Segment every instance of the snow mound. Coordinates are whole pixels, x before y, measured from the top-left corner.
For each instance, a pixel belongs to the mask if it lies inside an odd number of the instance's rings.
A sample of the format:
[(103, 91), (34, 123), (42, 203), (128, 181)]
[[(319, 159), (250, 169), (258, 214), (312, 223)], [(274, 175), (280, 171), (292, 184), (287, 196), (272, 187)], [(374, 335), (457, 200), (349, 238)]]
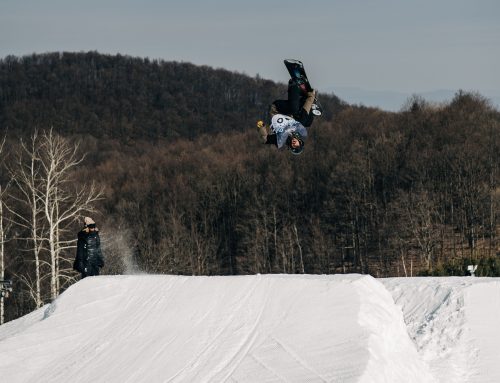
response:
[(29, 320), (22, 318), (0, 328), (0, 370), (10, 383), (19, 382), (225, 382), (430, 382), (434, 381), (426, 361), (418, 354), (416, 346), (408, 334), (401, 309), (394, 304), (393, 297), (381, 282), (369, 276), (352, 275), (342, 276), (257, 275), (233, 277), (121, 276), (87, 278), (72, 286), (48, 307), (31, 315)]
[(403, 311), (409, 334), (414, 342), (423, 361), (429, 365), (431, 373), (439, 382), (470, 383), (500, 383), (500, 358), (498, 350), (500, 339), (500, 326), (498, 326), (500, 315), (500, 278), (443, 277), (439, 278), (402, 278), (382, 279), (381, 281), (392, 294), (396, 305)]

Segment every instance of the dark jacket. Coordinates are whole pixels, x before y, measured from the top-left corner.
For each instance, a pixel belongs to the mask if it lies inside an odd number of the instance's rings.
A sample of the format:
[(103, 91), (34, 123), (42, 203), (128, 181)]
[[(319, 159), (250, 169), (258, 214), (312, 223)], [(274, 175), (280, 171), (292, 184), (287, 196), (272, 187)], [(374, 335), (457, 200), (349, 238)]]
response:
[(77, 252), (73, 267), (73, 268), (81, 273), (83, 278), (89, 276), (99, 275), (100, 270), (104, 265), (104, 260), (102, 254), (100, 243), (100, 238), (97, 229), (92, 231), (86, 228), (78, 233)]

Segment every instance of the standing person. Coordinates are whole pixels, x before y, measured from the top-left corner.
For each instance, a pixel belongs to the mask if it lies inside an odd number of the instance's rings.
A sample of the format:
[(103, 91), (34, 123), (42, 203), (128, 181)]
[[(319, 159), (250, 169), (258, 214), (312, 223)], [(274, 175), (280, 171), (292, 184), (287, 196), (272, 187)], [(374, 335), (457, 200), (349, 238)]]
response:
[(77, 252), (73, 267), (73, 269), (81, 273), (82, 279), (88, 276), (94, 276), (99, 275), (101, 269), (104, 265), (104, 261), (100, 245), (100, 239), (97, 227), (93, 219), (89, 217), (84, 217), (84, 228), (78, 233)]
[(288, 100), (276, 100), (271, 104), (270, 112), (272, 119), (271, 124), (268, 128), (263, 121), (258, 121), (257, 126), (262, 142), (266, 144), (275, 144), (279, 149), (285, 146), (294, 154), (299, 154), (303, 152), (307, 131), (306, 127), (311, 126), (314, 118), (312, 111), (312, 107), (314, 103), (316, 94), (314, 90), (308, 92), (295, 81), (291, 79), (288, 86)]

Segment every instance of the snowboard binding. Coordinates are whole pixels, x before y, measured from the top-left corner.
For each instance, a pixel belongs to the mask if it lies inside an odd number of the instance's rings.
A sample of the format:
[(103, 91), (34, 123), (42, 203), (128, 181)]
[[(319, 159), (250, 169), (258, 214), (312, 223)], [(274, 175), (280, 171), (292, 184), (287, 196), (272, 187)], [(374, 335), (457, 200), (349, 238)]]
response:
[(312, 105), (312, 109), (311, 110), (313, 115), (317, 116), (321, 116), (322, 114), (322, 110), (320, 106), (319, 105), (317, 100), (314, 101), (316, 102)]

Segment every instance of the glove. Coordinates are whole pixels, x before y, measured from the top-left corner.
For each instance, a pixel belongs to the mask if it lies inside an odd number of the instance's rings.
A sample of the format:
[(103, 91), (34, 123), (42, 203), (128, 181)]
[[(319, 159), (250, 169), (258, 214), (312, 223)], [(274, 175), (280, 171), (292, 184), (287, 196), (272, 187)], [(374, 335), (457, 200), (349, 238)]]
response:
[(261, 138), (262, 143), (265, 143), (267, 140), (267, 135), (268, 135), (266, 126), (262, 120), (259, 120), (257, 123), (257, 127), (259, 135)]

